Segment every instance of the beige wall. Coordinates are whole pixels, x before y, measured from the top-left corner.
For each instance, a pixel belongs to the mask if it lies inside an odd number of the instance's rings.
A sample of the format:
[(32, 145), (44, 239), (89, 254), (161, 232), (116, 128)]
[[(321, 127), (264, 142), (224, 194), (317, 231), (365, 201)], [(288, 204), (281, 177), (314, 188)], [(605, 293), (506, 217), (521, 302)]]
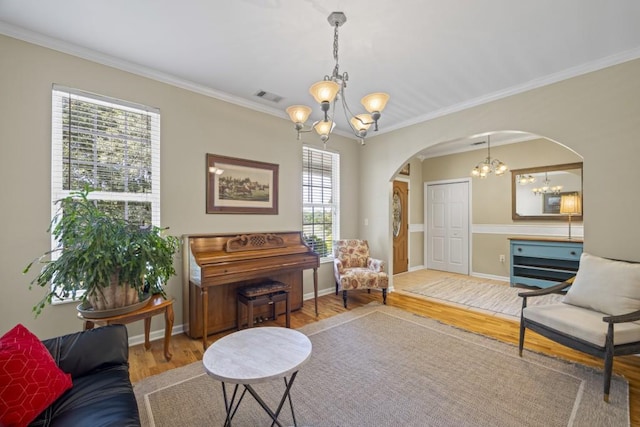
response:
[[(363, 200), (360, 211), (380, 213), (365, 227), (361, 226), (361, 235), (383, 247), (390, 248), (390, 179), (401, 164), (423, 149), (437, 144), (487, 132), (520, 131), (532, 133), (563, 144), (584, 157), (584, 215), (585, 250), (597, 255), (621, 259), (640, 261), (640, 233), (636, 225), (640, 202), (636, 188), (640, 178), (640, 169), (636, 165), (640, 152), (638, 141), (640, 126), (640, 60), (635, 60), (438, 118), (371, 138), (360, 162), (369, 166), (361, 170), (360, 181), (365, 190), (387, 186), (388, 197)], [(510, 193), (504, 189), (493, 188), (486, 190), (502, 205), (506, 204)], [(495, 218), (488, 211), (474, 210), (473, 223), (482, 223)], [(512, 167), (525, 167), (524, 159), (515, 158), (511, 161), (505, 157)], [(510, 221), (508, 211), (504, 211), (496, 221)], [(474, 156), (469, 156), (472, 165), (479, 160)], [(474, 243), (475, 253), (482, 241)], [(502, 158), (502, 150), (494, 153)], [(391, 260), (387, 250), (386, 259)]]
[[(159, 108), (161, 112), (161, 199), (161, 222), (175, 235), (208, 232), (285, 231), (301, 229), (301, 142), (297, 140), (291, 123), (287, 120), (254, 111), (166, 84), (0, 35), (0, 118), (0, 171), (2, 208), (0, 212), (0, 284), (3, 288), (0, 303), (0, 334), (21, 322), (43, 338), (79, 330), (82, 326), (76, 318), (75, 304), (65, 304), (46, 308), (40, 318), (34, 319), (31, 308), (43, 295), (42, 289), (27, 289), (33, 275), (25, 276), (21, 273), (26, 264), (49, 247), (50, 241), (46, 231), (50, 218), (51, 87), (54, 83)], [(205, 153), (212, 153), (279, 164), (279, 215), (205, 215)], [(342, 193), (342, 232), (346, 235), (357, 235), (358, 200), (352, 196), (359, 182), (358, 152), (362, 149), (357, 142), (333, 135), (327, 147), (341, 153)], [(183, 323), (183, 296), (179, 255), (176, 260), (177, 276), (168, 282), (167, 292), (176, 298), (176, 326)], [(331, 265), (321, 265), (319, 286), (330, 291), (334, 287)], [(138, 335), (143, 331), (140, 322), (129, 326), (130, 335)], [(305, 274), (304, 292), (312, 293), (311, 275)], [(162, 329), (162, 320), (154, 317), (152, 329)], [(308, 134), (303, 139), (316, 140)]]

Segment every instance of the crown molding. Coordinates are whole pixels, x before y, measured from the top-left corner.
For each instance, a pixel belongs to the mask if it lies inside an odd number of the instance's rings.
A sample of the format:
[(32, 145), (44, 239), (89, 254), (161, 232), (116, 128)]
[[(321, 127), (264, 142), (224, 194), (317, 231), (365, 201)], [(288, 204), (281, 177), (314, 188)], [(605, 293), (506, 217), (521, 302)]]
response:
[(257, 103), (199, 84), (131, 62), (63, 41), (5, 23), (0, 21), (0, 33), (10, 37), (94, 62), (164, 83), (250, 109), (279, 117), (285, 119), (289, 119), (284, 111)]
[(377, 134), (390, 132), (424, 122), (474, 107), (494, 101), (542, 87), (565, 80), (640, 58), (640, 47), (632, 49), (594, 61), (574, 67), (537, 79), (532, 80), (526, 83), (501, 90), (435, 111), (398, 124), (390, 127), (386, 127)]
[[(246, 108), (288, 120), (287, 114), (279, 109), (270, 107), (257, 103), (165, 73), (70, 43), (0, 21), (0, 33), (14, 38), (121, 70), (145, 77), (177, 87), (217, 99)], [(629, 50), (537, 79), (531, 81), (435, 111), (381, 130), (375, 135), (370, 135), (368, 139), (400, 129), (514, 95), (551, 84), (574, 77), (592, 72), (635, 59), (640, 58), (640, 47)], [(351, 133), (335, 129), (333, 133), (356, 140), (358, 139)]]

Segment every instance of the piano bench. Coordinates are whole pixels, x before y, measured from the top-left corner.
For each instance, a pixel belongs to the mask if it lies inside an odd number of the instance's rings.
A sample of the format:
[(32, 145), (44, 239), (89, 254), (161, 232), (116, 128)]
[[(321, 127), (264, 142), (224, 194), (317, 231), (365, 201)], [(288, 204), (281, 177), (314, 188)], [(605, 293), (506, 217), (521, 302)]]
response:
[(286, 308), (286, 327), (290, 329), (290, 300), (289, 296), (290, 290), (290, 286), (284, 283), (276, 281), (268, 281), (254, 286), (239, 288), (237, 292), (237, 324), (238, 330), (242, 329), (243, 324), (242, 313), (242, 304), (246, 305), (247, 309), (247, 327), (252, 328), (254, 323), (253, 312), (254, 307), (258, 307), (266, 305), (271, 305), (272, 315), (273, 320), (277, 320), (276, 302), (284, 301)]

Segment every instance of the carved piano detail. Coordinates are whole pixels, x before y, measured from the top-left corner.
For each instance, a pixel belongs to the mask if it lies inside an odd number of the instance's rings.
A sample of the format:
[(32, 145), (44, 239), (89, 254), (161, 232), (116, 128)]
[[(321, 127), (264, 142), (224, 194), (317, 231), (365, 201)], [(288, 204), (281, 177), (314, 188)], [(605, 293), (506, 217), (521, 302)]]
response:
[[(188, 293), (188, 325), (187, 334), (193, 338), (202, 337), (204, 349), (207, 347), (207, 335), (236, 327), (236, 291), (238, 287), (254, 284), (270, 279), (286, 283), (291, 287), (290, 296), (291, 310), (301, 309), (303, 303), (302, 278), (302, 270), (312, 268), (314, 272), (314, 285), (315, 307), (317, 315), (317, 269), (319, 265), (319, 256), (304, 243), (300, 232), (280, 232), (276, 233), (217, 234), (185, 235), (183, 257), (183, 284)], [(278, 313), (284, 313), (284, 302), (276, 306)], [(269, 308), (264, 306), (264, 313), (257, 311), (256, 315), (268, 315)]]
[(253, 234), (249, 235), (241, 235), (228, 240), (225, 246), (226, 252), (235, 252), (243, 250), (251, 250), (270, 249), (284, 247), (285, 245), (284, 240), (282, 237), (272, 234)]

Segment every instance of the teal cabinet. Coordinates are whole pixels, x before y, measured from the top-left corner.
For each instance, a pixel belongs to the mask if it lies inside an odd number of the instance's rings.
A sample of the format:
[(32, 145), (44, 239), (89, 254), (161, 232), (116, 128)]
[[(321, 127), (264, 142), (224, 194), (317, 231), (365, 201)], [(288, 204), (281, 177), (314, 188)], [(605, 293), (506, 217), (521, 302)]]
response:
[(548, 287), (571, 278), (576, 274), (583, 249), (583, 242), (564, 239), (555, 239), (513, 238), (510, 243), (510, 280), (511, 286), (520, 285), (532, 286), (542, 288)]

